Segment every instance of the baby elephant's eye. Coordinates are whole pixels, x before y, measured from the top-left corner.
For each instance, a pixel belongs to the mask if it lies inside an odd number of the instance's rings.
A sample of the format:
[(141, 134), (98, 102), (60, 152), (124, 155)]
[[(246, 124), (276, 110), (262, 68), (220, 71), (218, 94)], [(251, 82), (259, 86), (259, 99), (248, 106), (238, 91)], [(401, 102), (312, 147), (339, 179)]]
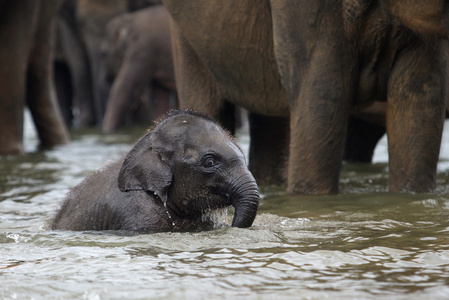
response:
[(212, 167), (213, 167), (219, 164), (219, 162), (216, 157), (212, 156), (208, 156), (208, 158), (207, 156), (203, 162), (204, 166), (209, 168)]

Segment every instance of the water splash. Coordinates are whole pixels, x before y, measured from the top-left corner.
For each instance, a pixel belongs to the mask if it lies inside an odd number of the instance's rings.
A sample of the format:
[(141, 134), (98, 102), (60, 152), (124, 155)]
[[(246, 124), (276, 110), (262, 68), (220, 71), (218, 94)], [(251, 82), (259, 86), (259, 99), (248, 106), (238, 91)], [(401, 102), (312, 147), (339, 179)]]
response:
[(214, 226), (214, 229), (229, 227), (232, 222), (232, 220), (234, 213), (234, 209), (232, 206), (228, 207), (217, 209), (209, 209), (202, 214), (202, 221), (205, 222), (209, 221), (213, 222)]
[[(176, 226), (176, 222), (175, 221), (171, 215), (168, 208), (167, 203), (166, 201), (162, 202), (164, 203), (164, 208), (165, 206), (166, 210), (168, 216), (171, 221), (171, 222), (174, 227)], [(155, 194), (156, 196), (156, 193)]]

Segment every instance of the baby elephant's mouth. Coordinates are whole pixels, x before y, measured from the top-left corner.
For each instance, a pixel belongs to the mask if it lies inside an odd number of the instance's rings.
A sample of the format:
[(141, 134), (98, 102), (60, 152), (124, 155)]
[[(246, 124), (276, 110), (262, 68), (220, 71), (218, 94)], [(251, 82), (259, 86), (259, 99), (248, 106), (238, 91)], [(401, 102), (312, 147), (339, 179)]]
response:
[(217, 187), (212, 187), (211, 190), (211, 194), (215, 195), (219, 197), (221, 201), (218, 202), (219, 206), (215, 208), (220, 208), (230, 206), (232, 205), (231, 196), (231, 195), (229, 192), (225, 191), (221, 188)]
[[(230, 202), (227, 198), (226, 202), (221, 202), (221, 205), (215, 205), (211, 207), (204, 205), (193, 212), (185, 213), (177, 203), (168, 199), (168, 200), (165, 206), (167, 210), (167, 214), (173, 227), (172, 228), (173, 231), (182, 232), (195, 232), (215, 229), (225, 227), (229, 227), (231, 224), (230, 218), (232, 217), (232, 211)], [(186, 200), (186, 203), (182, 203), (183, 207), (193, 208)], [(198, 201), (200, 204), (202, 201)]]
[(234, 215), (234, 210), (233, 206), (227, 206), (225, 207), (216, 209), (212, 209), (204, 212), (201, 218), (202, 222), (205, 222), (211, 224), (213, 230), (214, 229), (223, 228), (227, 228), (231, 226), (233, 217)]

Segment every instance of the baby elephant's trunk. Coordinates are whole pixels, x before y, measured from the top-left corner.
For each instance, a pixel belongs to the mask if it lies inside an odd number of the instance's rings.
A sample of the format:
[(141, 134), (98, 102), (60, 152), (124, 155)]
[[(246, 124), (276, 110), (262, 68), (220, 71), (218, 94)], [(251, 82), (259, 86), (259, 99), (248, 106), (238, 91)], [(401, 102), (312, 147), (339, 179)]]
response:
[(235, 209), (235, 212), (232, 224), (233, 227), (238, 227), (242, 228), (251, 226), (256, 216), (258, 208), (259, 202), (259, 191), (255, 180), (251, 174), (245, 174), (237, 180), (231, 184), (231, 190), (234, 192), (231, 196), (231, 202)]

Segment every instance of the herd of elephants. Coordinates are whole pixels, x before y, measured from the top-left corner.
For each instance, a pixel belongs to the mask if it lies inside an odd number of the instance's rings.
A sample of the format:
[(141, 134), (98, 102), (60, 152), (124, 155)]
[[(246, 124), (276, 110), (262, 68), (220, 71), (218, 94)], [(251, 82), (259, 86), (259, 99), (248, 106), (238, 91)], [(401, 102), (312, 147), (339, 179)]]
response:
[(323, 194), (337, 193), (342, 160), (370, 162), (377, 140), (388, 133), (390, 191), (430, 192), (436, 188), (436, 172), (444, 122), (448, 107), (449, 60), (449, 0), (416, 1), (412, 0), (258, 0), (63, 0), (0, 0), (0, 154), (23, 153), (23, 110), (29, 108), (43, 147), (69, 142), (69, 128), (100, 127), (105, 134), (137, 120), (149, 123), (173, 108), (187, 108), (209, 115), (233, 134), (243, 107), (248, 114), (250, 137), (249, 168), (259, 184), (283, 185), (290, 193)]

